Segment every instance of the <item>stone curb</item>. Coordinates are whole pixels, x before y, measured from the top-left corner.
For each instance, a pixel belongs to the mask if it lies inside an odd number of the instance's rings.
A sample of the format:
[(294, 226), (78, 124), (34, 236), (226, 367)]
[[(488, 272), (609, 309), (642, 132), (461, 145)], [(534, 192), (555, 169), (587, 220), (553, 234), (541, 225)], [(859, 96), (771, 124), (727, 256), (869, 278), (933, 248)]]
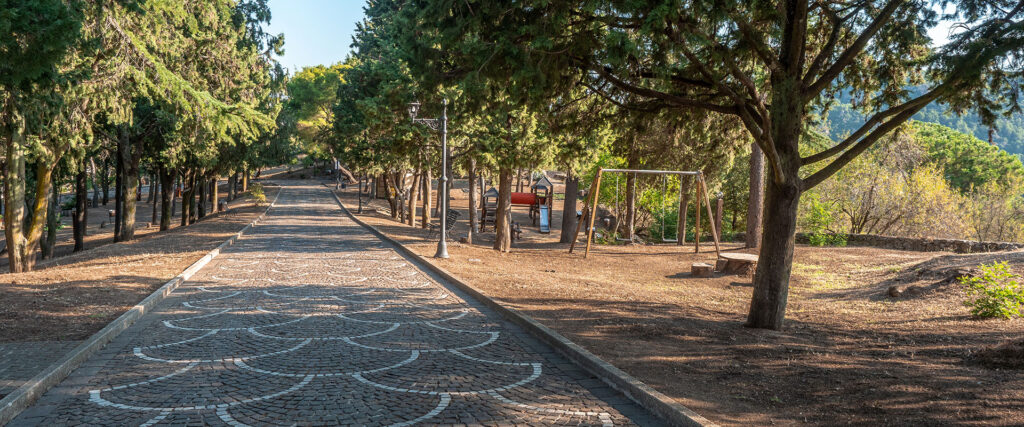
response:
[(378, 237), (394, 246), (401, 252), (410, 257), (422, 266), (440, 276), (488, 307), (524, 329), (532, 335), (554, 348), (580, 366), (658, 417), (674, 426), (718, 426), (712, 422), (668, 397), (616, 367), (606, 362), (582, 347), (530, 317), (513, 309), (507, 308), (446, 271), (430, 262), (374, 227), (361, 220), (349, 211), (333, 189), (328, 188), (346, 215)]
[(0, 401), (0, 426), (5, 425), (34, 403), (47, 391), (62, 381), (90, 357), (165, 299), (172, 292), (215, 258), (224, 249), (231, 245), (246, 232), (258, 224), (276, 203), (282, 190), (279, 190), (274, 201), (267, 207), (266, 211), (237, 233), (191, 265), (156, 291), (93, 335), (59, 360)]

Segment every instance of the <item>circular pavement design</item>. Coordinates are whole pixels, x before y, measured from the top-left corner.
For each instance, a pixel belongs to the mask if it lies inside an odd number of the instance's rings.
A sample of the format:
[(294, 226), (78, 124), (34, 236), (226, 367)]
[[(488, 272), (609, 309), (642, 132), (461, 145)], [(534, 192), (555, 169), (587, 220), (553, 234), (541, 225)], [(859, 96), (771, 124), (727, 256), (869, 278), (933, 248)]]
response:
[(50, 391), (39, 403), (46, 409), (28, 410), (11, 425), (375, 425), (454, 424), (621, 425), (656, 423), (649, 415), (479, 304), (461, 298), (345, 216), (322, 186), (286, 185), (265, 220), (190, 279), (152, 313), (130, 329), (65, 382), (73, 383)]

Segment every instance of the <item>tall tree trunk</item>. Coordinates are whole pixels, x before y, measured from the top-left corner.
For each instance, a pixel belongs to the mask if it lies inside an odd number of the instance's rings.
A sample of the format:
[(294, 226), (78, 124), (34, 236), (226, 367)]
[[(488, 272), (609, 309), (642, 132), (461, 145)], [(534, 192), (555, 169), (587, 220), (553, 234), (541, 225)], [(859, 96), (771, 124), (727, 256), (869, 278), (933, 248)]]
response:
[(84, 160), (80, 170), (76, 177), (75, 183), (76, 193), (75, 197), (76, 203), (76, 207), (73, 220), (74, 252), (79, 252), (85, 250), (85, 243), (84, 239), (87, 234), (89, 199), (88, 201), (89, 194), (87, 182), (88, 181), (87, 164)]
[(399, 186), (394, 175), (390, 173), (385, 173), (384, 178), (385, 184), (388, 188), (387, 200), (389, 204), (391, 216), (393, 220), (399, 218), (399, 206), (398, 202)]
[(681, 198), (678, 209), (677, 220), (677, 245), (681, 246), (686, 243), (686, 239), (688, 215), (688, 209), (690, 198), (690, 185), (691, 179), (682, 175), (680, 184)]
[(397, 189), (398, 218), (399, 222), (403, 224), (406, 222), (406, 198), (407, 192), (405, 186), (405, 171), (400, 173), (396, 173), (395, 180), (397, 186), (396, 191)]
[(181, 176), (176, 169), (170, 172), (174, 176), (173, 181), (171, 189), (171, 213), (177, 211), (177, 201), (179, 197), (179, 192)]
[(114, 202), (115, 206), (114, 222), (113, 226), (114, 230), (114, 235), (113, 242), (121, 242), (121, 232), (123, 213), (123, 205), (124, 194), (123, 177), (121, 157), (121, 142), (119, 141), (116, 149), (114, 166), (115, 172), (114, 188), (115, 188)]
[(512, 240), (511, 229), (511, 208), (512, 178), (512, 169), (508, 167), (501, 167), (499, 175), (499, 190), (498, 201), (495, 216), (495, 240), (493, 249), (503, 252), (510, 252)]
[(219, 212), (219, 193), (218, 182), (219, 178), (215, 173), (210, 180), (210, 188), (211, 212)]
[[(624, 239), (634, 240), (634, 236), (636, 216), (636, 194), (635, 187), (637, 178), (635, 174), (627, 174), (626, 185), (626, 196), (625, 201), (626, 205), (625, 220), (626, 229), (623, 235)], [(634, 168), (632, 162), (630, 162), (630, 169)]]
[(5, 174), (4, 187), (5, 202), (4, 221), (4, 229), (8, 252), (9, 268), (11, 273), (19, 273), (23, 271), (22, 257), (25, 241), (22, 229), (25, 213), (25, 142), (24, 135), (25, 125), (24, 118), (14, 109), (12, 97), (9, 93), (6, 114), (10, 120), (9, 125), (10, 133), (7, 140), (6, 159), (7, 170)]
[(121, 237), (120, 241), (129, 241), (134, 239), (137, 206), (137, 202), (140, 198), (139, 185), (141, 155), (142, 148), (140, 139), (133, 142), (126, 134), (124, 138), (124, 146), (121, 151), (123, 189), (122, 190), (123, 201), (120, 233)]
[(173, 213), (175, 194), (174, 184), (176, 177), (176, 171), (168, 168), (161, 168), (160, 173), (161, 185), (163, 189), (161, 193), (161, 204), (160, 231), (167, 231), (170, 227)]
[(161, 191), (166, 192), (165, 186), (161, 185), (161, 172), (162, 168), (157, 168), (150, 185), (151, 192), (153, 196), (152, 212), (151, 217), (150, 226), (156, 226), (158, 223), (158, 216), (160, 209), (161, 195)]
[(715, 205), (715, 214), (714, 223), (715, 227), (716, 239), (720, 241), (723, 235), (722, 228), (723, 223), (724, 207), (724, 200), (721, 198), (717, 198)]
[(94, 208), (99, 206), (100, 196), (100, 185), (98, 181), (99, 175), (94, 159), (91, 156), (88, 160), (89, 164), (88, 164), (90, 171), (90, 175), (92, 183), (92, 207)]
[(417, 198), (420, 181), (420, 171), (415, 171), (412, 177), (412, 181), (409, 188), (409, 197), (407, 201), (408, 207), (408, 212), (407, 223), (409, 226), (416, 227), (416, 222)]
[(181, 217), (180, 226), (187, 226), (191, 215), (189, 198), (193, 191), (189, 184), (192, 171), (186, 171), (181, 177), (182, 192), (181, 207)]
[(250, 172), (247, 168), (243, 170), (242, 177), (242, 192), (246, 192), (248, 191), (249, 181), (249, 176)]
[(467, 243), (471, 245), (473, 241), (473, 236), (479, 225), (478, 217), (479, 213), (479, 195), (477, 189), (478, 174), (476, 158), (471, 155), (468, 158), (468, 167), (469, 207), (469, 230), (467, 236)]
[(750, 161), (750, 187), (745, 238), (746, 247), (751, 248), (757, 248), (760, 246), (763, 222), (764, 186), (765, 159), (762, 151), (757, 143), (751, 143), (751, 149), (752, 151)]
[(60, 204), (60, 185), (59, 180), (54, 177), (48, 194), (50, 198), (46, 216), (46, 233), (42, 240), (41, 248), (42, 252), (42, 257), (44, 260), (54, 258), (54, 254), (57, 236), (57, 232), (61, 222), (61, 213), (62, 207)]
[(196, 186), (198, 190), (197, 219), (201, 219), (205, 217), (207, 213), (207, 194), (209, 185), (203, 174), (196, 178)]
[(111, 181), (110, 170), (112, 160), (109, 156), (101, 162), (102, 166), (100, 175), (102, 191), (102, 205), (105, 206), (109, 204), (110, 188)]
[[(777, 330), (783, 327), (788, 296), (788, 290), (793, 257), (799, 200), (803, 189), (799, 174), (801, 163), (799, 144), (804, 125), (804, 104), (800, 98), (801, 82), (798, 67), (795, 71), (781, 71), (772, 76), (773, 91), (771, 108), (772, 126), (770, 130), (773, 142), (774, 156), (778, 161), (773, 163), (771, 173), (772, 179), (767, 180), (762, 237), (759, 260), (753, 280), (754, 289), (746, 326)], [(784, 50), (787, 58), (792, 55)]]
[(781, 186), (769, 179), (765, 201), (765, 210), (764, 232), (761, 244), (759, 260), (753, 281), (754, 289), (747, 325), (751, 327), (773, 329), (782, 329), (788, 297), (788, 288), (795, 241), (796, 220), (799, 203), (800, 192), (795, 185)]
[[(578, 193), (579, 179), (570, 169), (567, 173), (565, 184), (565, 195), (562, 210), (562, 217), (560, 235), (560, 243), (571, 243), (574, 237), (574, 233), (577, 226), (577, 218), (576, 214), (578, 199)], [(549, 197), (553, 197), (552, 193)]]
[(189, 178), (189, 193), (187, 199), (187, 203), (189, 207), (188, 224), (190, 225), (195, 223), (198, 218), (198, 212), (196, 204), (196, 197), (198, 189), (199, 179), (199, 175), (197, 171), (193, 171)]
[(155, 197), (155, 185), (156, 179), (154, 178), (155, 174), (149, 174), (149, 183), (148, 187), (146, 203), (155, 203), (156, 198)]
[(432, 190), (431, 192), (432, 177), (429, 166), (423, 169), (421, 181), (422, 203), (423, 201), (422, 209), (423, 208), (421, 220), (421, 226), (425, 229), (429, 228), (431, 221)]
[(37, 257), (35, 253), (40, 243), (49, 205), (49, 188), (52, 181), (53, 171), (49, 162), (36, 162), (36, 186), (32, 212), (24, 230), (25, 238), (21, 256), (22, 264), (22, 271), (31, 271), (35, 265)]

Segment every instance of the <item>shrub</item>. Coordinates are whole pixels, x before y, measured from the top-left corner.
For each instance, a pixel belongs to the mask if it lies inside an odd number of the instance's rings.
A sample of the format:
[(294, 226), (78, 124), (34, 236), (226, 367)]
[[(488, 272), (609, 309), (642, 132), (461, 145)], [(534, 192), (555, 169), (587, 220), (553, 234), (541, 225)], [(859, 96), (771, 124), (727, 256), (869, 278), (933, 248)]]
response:
[(1024, 304), (1024, 290), (1019, 281), (1020, 277), (1010, 271), (1007, 262), (999, 262), (989, 265), (980, 265), (981, 275), (978, 277), (963, 277), (959, 279), (960, 283), (966, 286), (969, 298), (964, 304), (971, 308), (972, 315), (982, 318), (1010, 318), (1022, 316), (1021, 309)]
[(810, 234), (808, 238), (809, 242), (812, 246), (834, 246), (843, 247), (847, 245), (848, 241), (848, 236), (844, 234), (835, 234), (818, 231)]
[(820, 196), (815, 193), (809, 193), (804, 203), (805, 211), (803, 218), (801, 218), (802, 226), (809, 234), (809, 243), (813, 246), (847, 246), (847, 235), (840, 233), (834, 233), (830, 231), (834, 224), (836, 223), (835, 206), (828, 202), (822, 201)]
[(257, 205), (264, 205), (268, 202), (265, 194), (264, 187), (259, 183), (254, 183), (250, 185), (250, 193), (255, 200)]

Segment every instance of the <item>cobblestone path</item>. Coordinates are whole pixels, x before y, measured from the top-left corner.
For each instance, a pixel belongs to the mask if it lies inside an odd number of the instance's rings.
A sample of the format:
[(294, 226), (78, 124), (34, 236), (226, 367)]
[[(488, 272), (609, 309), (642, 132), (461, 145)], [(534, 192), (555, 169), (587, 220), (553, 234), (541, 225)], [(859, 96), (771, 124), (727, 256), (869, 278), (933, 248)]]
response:
[(12, 425), (355, 425), (472, 424), (600, 425), (657, 424), (655, 420), (621, 396), (474, 301), (462, 298), (346, 217), (325, 188), (287, 184), (266, 220), (209, 264), (169, 298), (15, 420)]

